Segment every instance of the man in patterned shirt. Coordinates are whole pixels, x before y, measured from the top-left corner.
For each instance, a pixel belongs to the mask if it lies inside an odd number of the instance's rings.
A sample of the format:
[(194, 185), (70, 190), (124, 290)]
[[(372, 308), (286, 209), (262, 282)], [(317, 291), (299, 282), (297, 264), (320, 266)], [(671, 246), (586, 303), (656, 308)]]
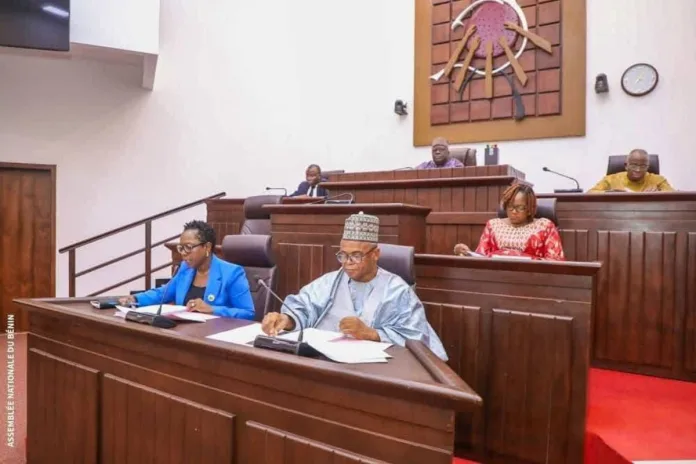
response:
[(459, 160), (450, 157), (449, 145), (447, 139), (440, 137), (436, 137), (432, 143), (432, 159), (417, 166), (416, 169), (428, 169), (464, 167), (464, 164)]

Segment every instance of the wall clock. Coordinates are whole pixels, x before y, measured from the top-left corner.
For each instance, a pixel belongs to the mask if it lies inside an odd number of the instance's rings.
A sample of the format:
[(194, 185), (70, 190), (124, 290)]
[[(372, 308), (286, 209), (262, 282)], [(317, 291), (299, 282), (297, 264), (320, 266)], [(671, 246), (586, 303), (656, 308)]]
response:
[(630, 66), (624, 73), (621, 80), (621, 84), (624, 91), (631, 96), (640, 97), (644, 96), (652, 92), (657, 86), (659, 79), (658, 71), (652, 65), (644, 63), (640, 63)]

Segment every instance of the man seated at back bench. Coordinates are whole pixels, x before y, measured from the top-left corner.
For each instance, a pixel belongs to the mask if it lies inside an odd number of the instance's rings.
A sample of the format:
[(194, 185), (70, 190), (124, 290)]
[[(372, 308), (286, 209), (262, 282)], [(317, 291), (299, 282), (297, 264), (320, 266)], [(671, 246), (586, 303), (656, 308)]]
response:
[(627, 157), (625, 166), (626, 170), (615, 174), (607, 175), (594, 186), (588, 193), (619, 192), (643, 192), (674, 191), (664, 176), (648, 172), (649, 162), (649, 157), (647, 151), (642, 149), (633, 149)]

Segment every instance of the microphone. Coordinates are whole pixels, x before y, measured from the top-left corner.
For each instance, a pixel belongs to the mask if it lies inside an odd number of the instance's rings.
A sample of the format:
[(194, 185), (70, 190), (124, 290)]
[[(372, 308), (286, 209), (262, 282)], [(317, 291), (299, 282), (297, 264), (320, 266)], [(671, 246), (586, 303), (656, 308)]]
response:
[(287, 306), (281, 298), (267, 285), (263, 279), (256, 275), (253, 279), (278, 301), (294, 316), (296, 321), (299, 326), (299, 332), (297, 341), (282, 339), (265, 335), (258, 335), (253, 342), (254, 347), (272, 350), (296, 355), (304, 357), (309, 357), (314, 358), (322, 356), (320, 352), (311, 347), (308, 343), (303, 342), (303, 334), (304, 328), (300, 318), (291, 308)]
[(127, 311), (125, 318), (128, 321), (140, 323), (153, 326), (158, 328), (171, 329), (177, 326), (177, 323), (173, 320), (165, 316), (161, 315), (162, 308), (168, 287), (180, 270), (182, 266), (180, 265), (170, 280), (165, 285), (162, 293), (162, 297), (156, 314), (140, 313), (136, 311)]
[(283, 196), (287, 197), (287, 189), (285, 188), (267, 187), (264, 189), (267, 191), (277, 190), (278, 191), (282, 190), (284, 192)]
[[(325, 204), (333, 203), (346, 204), (350, 204), (354, 203), (354, 195), (348, 191), (343, 193), (332, 196), (319, 200), (308, 203), (308, 205), (324, 203)], [(347, 201), (334, 201), (338, 199), (338, 198), (348, 196), (351, 198)]]
[(544, 166), (542, 169), (543, 171), (552, 173), (565, 178), (572, 180), (576, 185), (576, 189), (555, 189), (553, 193), (581, 193), (584, 191), (580, 187), (579, 182), (574, 178), (560, 173), (549, 169), (549, 168)]

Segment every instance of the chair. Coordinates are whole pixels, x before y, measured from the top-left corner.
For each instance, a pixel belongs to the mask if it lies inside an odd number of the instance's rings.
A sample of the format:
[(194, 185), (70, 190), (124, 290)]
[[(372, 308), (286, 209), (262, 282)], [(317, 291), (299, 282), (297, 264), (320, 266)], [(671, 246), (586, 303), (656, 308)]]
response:
[(275, 292), (277, 281), (276, 275), (277, 268), (271, 251), (271, 237), (267, 235), (228, 235), (223, 239), (222, 248), (222, 256), (224, 260), (242, 266), (245, 270), (255, 308), (255, 320), (261, 321), (267, 312), (271, 310), (274, 301), (272, 295), (256, 281), (260, 278)]
[[(544, 218), (548, 219), (558, 226), (558, 220), (556, 212), (556, 198), (538, 198), (537, 201), (537, 210), (534, 218)], [(500, 204), (498, 209), (497, 214), (499, 218), (506, 218), (507, 216), (505, 209)]]
[(239, 233), (245, 235), (249, 234), (254, 235), (270, 235), (271, 227), (270, 214), (262, 208), (265, 205), (281, 204), (283, 196), (275, 195), (262, 195), (249, 197), (245, 200), (243, 205), (245, 220)]
[(477, 166), (477, 158), (476, 156), (477, 150), (475, 149), (464, 147), (450, 147), (450, 156), (460, 161), (466, 166)]
[[(625, 166), (627, 155), (613, 155), (608, 157), (607, 175), (610, 175), (626, 171)], [(650, 154), (649, 157), (649, 163), (648, 172), (654, 174), (660, 174), (659, 161), (659, 155)]]
[(378, 261), (378, 266), (388, 271), (401, 277), (407, 284), (411, 286), (415, 285), (414, 248), (409, 246), (386, 244), (379, 244), (380, 252), (380, 257)]

